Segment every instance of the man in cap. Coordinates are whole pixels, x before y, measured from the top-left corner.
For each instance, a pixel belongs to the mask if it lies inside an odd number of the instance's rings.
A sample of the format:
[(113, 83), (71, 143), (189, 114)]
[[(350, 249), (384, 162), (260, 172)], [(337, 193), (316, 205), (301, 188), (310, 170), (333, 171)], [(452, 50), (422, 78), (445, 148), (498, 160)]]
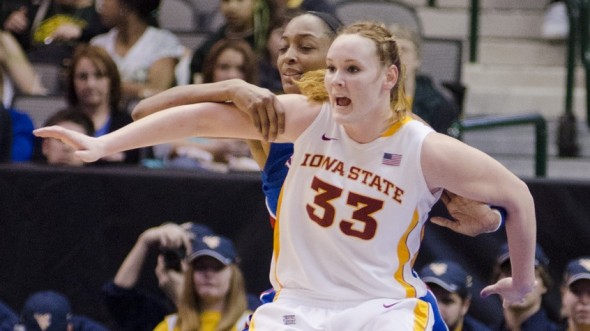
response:
[(468, 311), (471, 303), (471, 295), (472, 277), (466, 273), (462, 267), (455, 262), (443, 260), (439, 260), (431, 263), (422, 268), (419, 274), (421, 278), (428, 286), (436, 298), (438, 303), (440, 312), (444, 321), (447, 325), (450, 331), (487, 331), (490, 329), (474, 318), (468, 315)]
[[(503, 320), (500, 325), (496, 326), (493, 330), (504, 331), (510, 330), (529, 331), (554, 331), (558, 330), (558, 325), (548, 317), (547, 313), (542, 305), (543, 296), (551, 287), (553, 283), (552, 279), (547, 269), (549, 261), (543, 250), (537, 243), (535, 253), (535, 272), (537, 284), (533, 290), (526, 296), (522, 302), (512, 304), (508, 306), (503, 306)], [(504, 243), (497, 254), (496, 263), (494, 267), (494, 281), (511, 276), (511, 266), (509, 258), (509, 251), (508, 244)]]
[(31, 331), (106, 331), (107, 329), (102, 325), (86, 317), (73, 315), (71, 305), (69, 301), (63, 294), (53, 291), (39, 291), (29, 296), (26, 301), (22, 309), (20, 316), (20, 322), (14, 326), (14, 330)]
[[(177, 302), (184, 282), (181, 261), (191, 249), (191, 241), (198, 235), (210, 234), (214, 232), (205, 225), (193, 223), (176, 224), (172, 223), (166, 223), (147, 229), (139, 236), (135, 244), (119, 268), (113, 280), (106, 283), (103, 287), (103, 293), (107, 309), (121, 330), (128, 331), (138, 331), (151, 330), (166, 316), (176, 311)], [(165, 296), (144, 291), (136, 287), (142, 273), (144, 263), (152, 249), (158, 249), (159, 251), (155, 273), (158, 280), (158, 284)]]
[(564, 275), (564, 282), (561, 290), (562, 294), (562, 311), (566, 318), (563, 329), (565, 331), (583, 331), (590, 330), (590, 256), (583, 257), (571, 260), (567, 265)]

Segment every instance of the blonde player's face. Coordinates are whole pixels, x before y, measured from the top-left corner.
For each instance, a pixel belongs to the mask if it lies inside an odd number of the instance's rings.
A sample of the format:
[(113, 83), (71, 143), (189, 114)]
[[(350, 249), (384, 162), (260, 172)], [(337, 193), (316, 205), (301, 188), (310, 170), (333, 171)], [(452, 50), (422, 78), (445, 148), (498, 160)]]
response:
[[(42, 147), (42, 154), (46, 157), (48, 164), (53, 165), (82, 166), (84, 162), (74, 157), (74, 149), (68, 145), (65, 144), (57, 139), (47, 138), (43, 140)], [(78, 132), (86, 134), (85, 130), (81, 125), (71, 122), (61, 122), (56, 125)]]
[(88, 58), (82, 58), (76, 65), (74, 72), (74, 88), (80, 104), (84, 107), (97, 107), (106, 104), (108, 104), (110, 96), (110, 81), (107, 75), (104, 67), (97, 66), (93, 61)]
[[(327, 71), (325, 77), (325, 84), (329, 95), (335, 121), (341, 124), (351, 124), (370, 121), (372, 122), (381, 117), (387, 118), (391, 116), (389, 109), (382, 109), (384, 101), (389, 102), (390, 90), (397, 79), (397, 72), (394, 65), (386, 69), (377, 56), (375, 43), (371, 40), (357, 34), (345, 34), (336, 38), (329, 50), (327, 56)], [(389, 77), (391, 69), (395, 71), (395, 77)]]
[(327, 52), (332, 40), (328, 33), (326, 26), (321, 19), (311, 14), (294, 17), (286, 26), (280, 39), (278, 48), (277, 67), (279, 71), (284, 92), (289, 93), (300, 93), (299, 89), (294, 83), (294, 81), (300, 79), (302, 74), (306, 72), (325, 68), (326, 64), (325, 60)]
[(205, 302), (212, 302), (224, 299), (229, 290), (232, 270), (229, 266), (225, 266), (219, 261), (214, 258), (207, 256), (201, 256), (193, 264), (194, 269), (193, 276), (194, 287), (197, 295)]
[(216, 82), (235, 78), (240, 79), (245, 79), (244, 68), (244, 58), (243, 54), (235, 49), (227, 48), (220, 53), (215, 64), (215, 68), (213, 74), (213, 81)]

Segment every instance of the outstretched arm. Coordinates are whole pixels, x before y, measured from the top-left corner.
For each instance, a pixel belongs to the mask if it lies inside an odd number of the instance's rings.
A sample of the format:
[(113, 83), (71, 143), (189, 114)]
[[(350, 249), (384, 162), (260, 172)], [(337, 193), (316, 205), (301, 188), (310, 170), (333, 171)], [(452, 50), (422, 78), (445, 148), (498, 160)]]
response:
[(154, 113), (171, 107), (202, 102), (219, 102), (232, 101), (240, 110), (249, 115), (254, 126), (262, 135), (263, 139), (272, 141), (276, 139), (278, 134), (284, 132), (284, 111), (276, 96), (267, 89), (262, 88), (238, 79), (233, 79), (213, 83), (177, 86), (140, 101), (133, 110), (132, 115), (135, 120), (142, 118)]
[(536, 226), (534, 204), (532, 197), (525, 183), (518, 178), (498, 162), (484, 153), (464, 144), (453, 138), (436, 133), (431, 133), (426, 137), (422, 150), (422, 166), (429, 188), (433, 190), (440, 188), (444, 188), (461, 196), (490, 204), (504, 207), (508, 214), (506, 225), (512, 270), (512, 278), (504, 280), (483, 289), (482, 295), (500, 294), (506, 303), (518, 302), (523, 299), (526, 294), (532, 290), (535, 284), (534, 263), (534, 254), (536, 238)]
[[(192, 136), (233, 138), (242, 139), (261, 139), (259, 133), (250, 125), (247, 115), (239, 111), (232, 104), (224, 103), (202, 103), (175, 107), (163, 112), (159, 112), (132, 123), (112, 133), (96, 138), (89, 137), (79, 133), (56, 126), (35, 130), (33, 134), (45, 138), (56, 138), (76, 149), (76, 155), (86, 162), (93, 162), (104, 156), (131, 149), (165, 143)], [(320, 109), (321, 105), (308, 102), (303, 95), (283, 95), (279, 98), (285, 109), (295, 110), (290, 112), (284, 134), (279, 135), (280, 140), (285, 142), (295, 140), (298, 136), (316, 117)]]

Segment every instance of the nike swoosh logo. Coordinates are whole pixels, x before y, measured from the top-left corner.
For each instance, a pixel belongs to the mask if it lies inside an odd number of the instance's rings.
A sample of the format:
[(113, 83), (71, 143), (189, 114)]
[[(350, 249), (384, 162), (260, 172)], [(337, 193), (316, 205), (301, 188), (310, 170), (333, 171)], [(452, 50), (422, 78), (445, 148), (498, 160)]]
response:
[(325, 141), (338, 140), (338, 138), (327, 137), (325, 133), (324, 133), (321, 138)]
[(389, 305), (385, 304), (383, 304), (383, 307), (387, 309), (392, 307), (396, 305), (397, 303), (398, 302), (390, 304)]

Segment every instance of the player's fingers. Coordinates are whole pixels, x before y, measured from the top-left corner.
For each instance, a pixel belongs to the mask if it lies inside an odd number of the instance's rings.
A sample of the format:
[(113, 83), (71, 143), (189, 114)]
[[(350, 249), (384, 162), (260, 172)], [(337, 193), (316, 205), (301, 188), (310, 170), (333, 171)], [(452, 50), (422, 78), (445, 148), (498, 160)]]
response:
[(264, 99), (265, 112), (266, 111), (269, 122), (268, 141), (275, 141), (278, 133), (278, 121), (276, 112), (275, 107), (274, 98)]
[(259, 130), (258, 130), (261, 134), (264, 140), (268, 140), (269, 124), (268, 113), (267, 115), (266, 107), (263, 102), (263, 104), (261, 105), (257, 105), (256, 108), (256, 112), (258, 119), (259, 123)]
[(435, 217), (431, 217), (431, 222), (435, 224), (452, 230), (456, 230), (458, 226), (457, 222), (444, 217), (437, 216)]
[(281, 134), (285, 132), (285, 113), (284, 109), (282, 105), (278, 100), (279, 99), (275, 97), (273, 101), (274, 105), (274, 109), (275, 109), (277, 117), (277, 122), (278, 132)]
[(494, 284), (487, 286), (481, 290), (480, 295), (482, 298), (486, 298), (489, 296), (497, 293), (496, 290), (496, 285)]
[(446, 206), (451, 200), (451, 198), (448, 191), (446, 190), (444, 190), (440, 198)]

